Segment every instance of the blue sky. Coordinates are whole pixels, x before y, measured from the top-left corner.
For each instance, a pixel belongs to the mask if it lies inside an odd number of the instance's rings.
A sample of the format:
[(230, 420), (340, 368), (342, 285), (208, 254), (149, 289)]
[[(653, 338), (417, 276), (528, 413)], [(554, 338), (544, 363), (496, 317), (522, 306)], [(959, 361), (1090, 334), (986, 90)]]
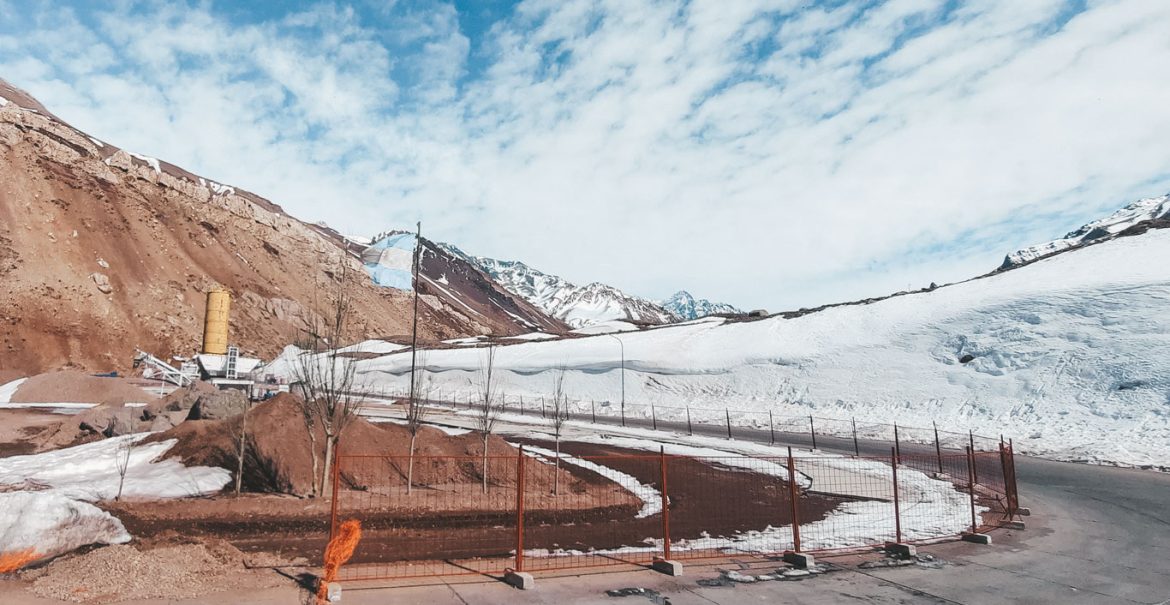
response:
[(0, 76), (32, 93), (58, 115), (95, 137), (269, 197), (297, 216), (361, 236), (422, 220), (426, 234), (478, 254), (522, 261), (580, 283), (603, 281), (640, 295), (662, 299), (678, 289), (747, 307), (793, 308), (961, 279), (993, 269), (1014, 248), (1054, 237), (1132, 201), (1170, 191), (1170, 37), (1170, 3), (1153, 0), (1075, 1), (1051, 0), (926, 0), (801, 2), (779, 0), (439, 2), (51, 2), (0, 0)]

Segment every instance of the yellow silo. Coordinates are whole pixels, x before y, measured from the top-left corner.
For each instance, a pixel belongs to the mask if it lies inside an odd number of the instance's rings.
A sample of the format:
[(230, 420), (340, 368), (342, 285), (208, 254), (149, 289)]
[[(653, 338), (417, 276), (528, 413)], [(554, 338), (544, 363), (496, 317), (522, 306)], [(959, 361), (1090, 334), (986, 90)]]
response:
[(202, 353), (222, 355), (227, 354), (228, 344), (229, 315), (230, 307), (230, 293), (225, 289), (217, 287), (208, 292), (207, 298), (205, 326), (203, 340)]

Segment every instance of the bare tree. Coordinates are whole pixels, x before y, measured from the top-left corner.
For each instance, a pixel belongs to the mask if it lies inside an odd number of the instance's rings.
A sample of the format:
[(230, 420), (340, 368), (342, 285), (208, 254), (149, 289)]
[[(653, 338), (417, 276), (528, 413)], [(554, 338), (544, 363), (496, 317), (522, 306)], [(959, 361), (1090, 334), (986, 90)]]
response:
[[(418, 433), (425, 420), (428, 410), (426, 403), (430, 397), (431, 382), (429, 377), (412, 380), (406, 411), (406, 425), (411, 436), (409, 449), (407, 483), (407, 494), (411, 493), (413, 484), (413, 475), (415, 447)], [(426, 354), (420, 354), (418, 358), (418, 367), (425, 368), (426, 364)]]
[(559, 495), (560, 472), (560, 442), (564, 426), (569, 417), (569, 401), (564, 386), (564, 381), (567, 369), (562, 365), (555, 370), (552, 400), (552, 415), (550, 420), (553, 430), (555, 441), (555, 450), (554, 495)]
[(478, 391), (478, 401), (479, 409), (476, 416), (477, 429), (481, 434), (483, 446), (483, 463), (482, 484), (483, 492), (487, 493), (488, 481), (488, 448), (489, 438), (493, 431), (502, 409), (497, 392), (496, 377), (494, 373), (495, 365), (495, 346), (488, 346), (486, 350), (486, 354), (480, 361)]
[[(118, 489), (114, 499), (119, 502), (123, 492), (125, 479), (127, 475), (132, 455), (140, 439), (133, 437), (136, 426), (135, 418), (132, 414), (127, 421), (128, 425), (127, 434), (123, 436), (123, 440), (117, 446), (115, 452), (115, 465), (119, 478)], [(117, 419), (112, 419), (107, 431), (113, 434)]]
[[(310, 319), (308, 339), (309, 350), (300, 354), (292, 370), (303, 393), (302, 412), (310, 438), (313, 455), (314, 476), (320, 476), (320, 481), (314, 480), (313, 495), (329, 493), (333, 459), (344, 430), (357, 414), (367, 396), (356, 382), (356, 361), (354, 357), (341, 351), (354, 311), (350, 297), (346, 290), (347, 266), (344, 258), (339, 264), (337, 272), (331, 276), (336, 286), (328, 301), (329, 305), (325, 312)], [(318, 468), (316, 456), (316, 435), (318, 426), (324, 437), (324, 463)]]
[(250, 402), (247, 395), (237, 397), (225, 393), (224, 395), (233, 397), (228, 409), (233, 412), (232, 416), (239, 415), (239, 423), (229, 421), (224, 423), (237, 446), (236, 450), (237, 466), (235, 479), (234, 492), (237, 497), (241, 493), (244, 462), (246, 455), (246, 448), (248, 413), (250, 409)]

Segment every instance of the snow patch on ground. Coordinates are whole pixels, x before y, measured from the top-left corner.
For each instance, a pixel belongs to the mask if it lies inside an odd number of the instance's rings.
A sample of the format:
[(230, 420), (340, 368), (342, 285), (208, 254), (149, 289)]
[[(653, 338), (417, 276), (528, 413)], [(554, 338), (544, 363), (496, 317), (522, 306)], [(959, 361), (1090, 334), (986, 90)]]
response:
[[(640, 483), (635, 477), (596, 463), (562, 453), (560, 455), (561, 462), (580, 467), (594, 472), (620, 485), (640, 499), (644, 503), (634, 518), (644, 518), (660, 513), (663, 505), (661, 494), (658, 490), (651, 486)], [(524, 446), (524, 451), (536, 454), (546, 459), (550, 465), (557, 456), (555, 451), (535, 446)]]
[(27, 380), (27, 378), (20, 378), (1, 385), (0, 386), (0, 404), (5, 404), (9, 403), (12, 397), (23, 382)]

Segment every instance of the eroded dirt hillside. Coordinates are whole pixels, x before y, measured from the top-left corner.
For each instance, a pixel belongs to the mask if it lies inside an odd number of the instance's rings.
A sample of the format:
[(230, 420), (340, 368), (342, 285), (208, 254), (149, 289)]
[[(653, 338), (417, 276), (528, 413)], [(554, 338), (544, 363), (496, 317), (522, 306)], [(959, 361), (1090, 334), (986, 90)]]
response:
[[(352, 252), (331, 233), (288, 216), (278, 206), (255, 195), (212, 182), (164, 162), (138, 156), (94, 140), (51, 116), (26, 95), (0, 80), (0, 176), (0, 369), (30, 372), (72, 366), (90, 370), (127, 369), (136, 347), (163, 355), (192, 353), (200, 342), (205, 292), (219, 284), (233, 292), (231, 342), (267, 358), (299, 337), (315, 313), (325, 310), (330, 293), (344, 287), (354, 302), (353, 337), (399, 337), (410, 333), (411, 293), (373, 286)], [(488, 288), (482, 292), (434, 292), (420, 306), (420, 338), (434, 339), (481, 334), (516, 334), (560, 325), (521, 301), (500, 298), (502, 289)], [(471, 309), (461, 299), (476, 301)]]

